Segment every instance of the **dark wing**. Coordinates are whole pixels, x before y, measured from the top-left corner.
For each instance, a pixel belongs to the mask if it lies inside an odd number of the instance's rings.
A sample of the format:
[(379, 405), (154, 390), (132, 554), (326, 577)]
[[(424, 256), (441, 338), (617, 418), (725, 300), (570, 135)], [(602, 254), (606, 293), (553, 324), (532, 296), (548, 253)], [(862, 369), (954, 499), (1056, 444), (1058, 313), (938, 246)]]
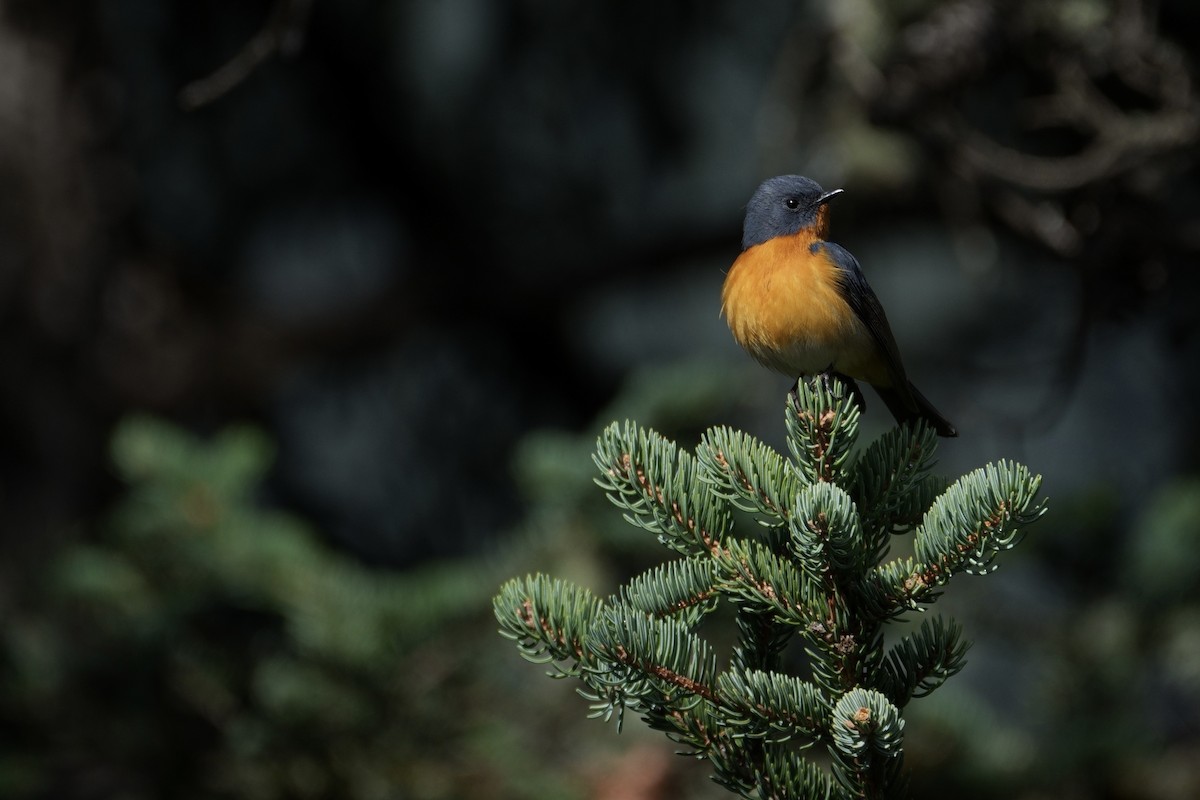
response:
[(823, 248), (830, 259), (840, 269), (843, 297), (866, 327), (885, 360), (892, 379), (893, 388), (900, 393), (906, 406), (915, 407), (909, 388), (909, 384), (900, 357), (899, 352), (884, 311), (854, 256), (840, 245), (830, 242), (820, 242), (812, 246)]

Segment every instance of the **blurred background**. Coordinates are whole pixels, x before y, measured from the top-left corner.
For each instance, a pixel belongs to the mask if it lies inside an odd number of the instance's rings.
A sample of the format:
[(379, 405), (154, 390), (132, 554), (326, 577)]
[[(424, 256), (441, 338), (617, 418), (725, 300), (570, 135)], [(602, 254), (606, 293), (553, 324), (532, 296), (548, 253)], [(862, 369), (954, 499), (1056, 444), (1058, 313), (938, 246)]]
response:
[[(941, 447), (939, 468), (950, 477), (1002, 457), (1043, 473), (1051, 511), (993, 577), (959, 579), (938, 608), (962, 620), (975, 645), (964, 673), (908, 710), (906, 755), (915, 797), (1180, 799), (1200, 796), (1200, 479), (1198, 390), (1200, 6), (1188, 0), (861, 0), (646, 2), (623, 0), (4, 0), (0, 17), (0, 790), (3, 798), (648, 798), (724, 796), (697, 763), (633, 720), (618, 737), (565, 682), (548, 680), (496, 634), (489, 600), (505, 578), (541, 570), (607, 593), (667, 553), (623, 521), (592, 484), (591, 446), (609, 420), (634, 418), (691, 446), (709, 425), (732, 424), (782, 447), (785, 378), (765, 372), (737, 349), (718, 314), (722, 275), (737, 255), (744, 204), (762, 178), (796, 172), (847, 190), (834, 207), (832, 237), (857, 255), (887, 311), (911, 376), (962, 433)], [(880, 401), (868, 392), (865, 437), (892, 424)]]

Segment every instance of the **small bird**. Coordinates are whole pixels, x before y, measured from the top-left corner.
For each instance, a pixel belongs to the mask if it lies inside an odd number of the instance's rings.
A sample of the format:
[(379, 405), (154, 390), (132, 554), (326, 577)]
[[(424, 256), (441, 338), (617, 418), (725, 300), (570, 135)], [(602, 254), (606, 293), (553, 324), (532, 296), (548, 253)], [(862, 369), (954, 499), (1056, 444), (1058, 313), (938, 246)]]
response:
[(760, 185), (748, 203), (743, 230), (742, 251), (727, 274), (722, 290), (722, 311), (737, 342), (763, 365), (795, 378), (831, 373), (844, 381), (861, 401), (862, 394), (853, 379), (864, 380), (874, 388), (899, 423), (925, 419), (941, 437), (957, 437), (957, 431), (908, 380), (886, 316), (854, 256), (840, 245), (825, 240), (829, 225), (829, 202), (844, 190), (827, 191), (806, 176), (786, 175), (770, 178)]

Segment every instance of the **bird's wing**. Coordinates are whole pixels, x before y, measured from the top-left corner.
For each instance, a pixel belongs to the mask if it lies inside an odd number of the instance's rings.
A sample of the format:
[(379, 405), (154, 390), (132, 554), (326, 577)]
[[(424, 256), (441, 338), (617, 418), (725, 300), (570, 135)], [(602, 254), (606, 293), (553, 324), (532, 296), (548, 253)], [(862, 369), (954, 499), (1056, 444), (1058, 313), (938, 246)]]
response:
[(856, 258), (844, 248), (832, 242), (822, 242), (821, 246), (840, 271), (843, 296), (854, 312), (863, 323), (885, 359), (892, 378), (893, 387), (903, 395), (906, 404), (912, 404), (909, 385), (896, 343), (882, 306), (868, 283)]

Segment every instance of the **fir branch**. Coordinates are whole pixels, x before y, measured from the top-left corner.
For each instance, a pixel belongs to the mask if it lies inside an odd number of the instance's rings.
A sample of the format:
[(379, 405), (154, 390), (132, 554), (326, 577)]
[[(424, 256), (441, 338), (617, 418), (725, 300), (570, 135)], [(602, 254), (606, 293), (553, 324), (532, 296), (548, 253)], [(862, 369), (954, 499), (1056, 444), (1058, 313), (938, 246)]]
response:
[(826, 735), (826, 723), (830, 710), (821, 689), (812, 683), (791, 676), (758, 670), (731, 669), (719, 676), (717, 681), (718, 701), (723, 712), (725, 723), (735, 728), (735, 735), (761, 738), (773, 742), (783, 742), (798, 737), (805, 739), (802, 746), (810, 746)]
[(733, 666), (742, 668), (773, 669), (777, 667), (780, 654), (795, 635), (795, 627), (780, 621), (771, 610), (744, 603), (737, 610), (736, 621), (739, 637), (733, 652), (732, 662)]
[(614, 667), (593, 671), (598, 680), (604, 683), (620, 683), (627, 694), (648, 703), (676, 708), (687, 708), (698, 699), (715, 700), (715, 693), (711, 685), (716, 672), (715, 656), (706, 642), (691, 632), (681, 623), (668, 617), (654, 617), (627, 605), (605, 606), (590, 633), (587, 644), (593, 656)]
[(935, 501), (949, 488), (950, 482), (944, 476), (933, 474), (925, 474), (914, 482), (909, 492), (904, 496), (896, 507), (894, 520), (895, 532), (906, 532), (919, 525), (925, 514)]
[(993, 561), (999, 553), (1014, 546), (1024, 526), (1044, 514), (1044, 504), (1033, 505), (1042, 476), (1032, 476), (1024, 466), (1006, 461), (1001, 461), (976, 470), (955, 482), (932, 504), (916, 534), (914, 549), (920, 572), (914, 577), (927, 586), (944, 584), (959, 568), (969, 573), (984, 574), (993, 569)]
[[(539, 576), (507, 583), (494, 603), (503, 631), (531, 660), (566, 662), (559, 671), (580, 677), (594, 716), (622, 718), (632, 708), (651, 726), (710, 762), (717, 783), (747, 798), (885, 798), (899, 792), (904, 723), (899, 709), (934, 690), (964, 666), (967, 643), (958, 624), (929, 618), (885, 652), (883, 623), (936, 600), (953, 573), (988, 571), (998, 553), (1013, 546), (1022, 527), (1044, 513), (1034, 501), (1041, 480), (1019, 465), (1000, 461), (949, 484), (929, 474), (936, 438), (921, 424), (890, 432), (853, 460), (860, 411), (851, 388), (829, 375), (798, 384), (785, 412), (791, 461), (745, 434), (722, 427), (708, 430), (693, 456), (655, 433), (628, 423), (607, 428), (597, 442), (598, 483), (632, 523), (656, 533), (661, 543), (685, 556), (630, 580), (606, 605), (579, 588)], [(735, 605), (738, 635), (728, 671), (717, 675), (714, 651), (693, 630), (723, 596)], [(799, 634), (809, 657), (808, 681), (777, 670), (783, 648)], [(894, 535), (918, 524), (914, 537), (915, 556), (880, 563)], [(758, 537), (732, 536), (735, 508), (759, 515)], [(832, 757), (832, 775), (803, 756), (813, 743), (823, 743)]]
[(817, 586), (804, 578), (799, 569), (760, 543), (734, 539), (714, 555), (715, 564), (721, 576), (721, 589), (756, 608), (768, 610), (776, 614), (779, 621), (793, 626), (806, 627), (819, 624), (832, 628), (836, 626), (835, 617), (826, 611), (826, 599)]
[(715, 586), (716, 577), (711, 560), (679, 559), (657, 567), (631, 580), (629, 584), (621, 589), (618, 602), (624, 603), (649, 615), (661, 617), (674, 616), (689, 627), (694, 626), (702, 616), (714, 610), (720, 597)]
[(807, 770), (803, 769), (805, 762), (792, 750), (741, 735), (729, 726), (723, 715), (717, 716), (714, 704), (702, 701), (685, 713), (660, 707), (650, 709), (644, 718), (652, 728), (665, 731), (671, 740), (692, 747), (692, 751), (680, 754), (708, 760), (713, 767), (713, 781), (730, 791), (747, 798), (777, 797), (782, 798), (796, 798), (809, 796), (783, 793), (763, 794), (765, 786), (780, 786), (780, 791), (802, 785), (824, 788), (831, 785), (828, 775), (809, 762)]
[(588, 632), (604, 604), (587, 590), (567, 582), (539, 574), (507, 581), (493, 601), (494, 614), (501, 625), (501, 635), (516, 642), (518, 649), (525, 658), (536, 663), (555, 661), (574, 661), (577, 667), (562, 669), (562, 674), (576, 674), (578, 667), (592, 664), (592, 658), (587, 647)]
[(701, 468), (700, 477), (710, 484), (713, 493), (728, 500), (744, 511), (762, 514), (777, 522), (786, 521), (790, 508), (791, 500), (799, 486), (798, 477), (793, 467), (775, 450), (746, 433), (725, 427), (717, 427), (706, 432), (695, 452)]
[(684, 555), (696, 555), (713, 551), (733, 524), (728, 506), (722, 499), (705, 491), (705, 485), (695, 479), (697, 473), (696, 458), (660, 435), (627, 422), (623, 428), (613, 422), (597, 440), (597, 450), (593, 457), (602, 474), (595, 480), (607, 493), (612, 502), (628, 511), (625, 517), (629, 522), (657, 534), (662, 543)]
[(863, 602), (863, 608), (880, 620), (895, 618), (907, 611), (920, 609), (922, 603), (934, 602), (941, 594), (937, 584), (926, 583), (911, 556), (892, 560), (874, 568), (860, 585), (860, 597)]
[(716, 726), (713, 731), (706, 754), (713, 767), (713, 781), (724, 788), (745, 798), (752, 798), (757, 783), (756, 766), (765, 762), (763, 747), (760, 742), (737, 737), (728, 729), (723, 726)]
[(757, 540), (764, 544), (773, 553), (790, 559), (790, 533), (788, 523), (783, 523), (758, 530)]
[(871, 689), (855, 688), (843, 695), (834, 706), (830, 726), (830, 732), (833, 740), (834, 770), (843, 787), (856, 797), (872, 798), (883, 797), (887, 788), (892, 785), (901, 765), (904, 722), (898, 709), (881, 693)]
[(673, 708), (659, 707), (648, 707), (643, 719), (654, 729), (664, 731), (671, 741), (688, 746), (692, 750), (679, 754), (693, 756), (697, 758), (712, 758), (714, 753), (720, 753), (722, 746), (719, 741), (723, 737), (727, 739), (720, 722), (712, 713), (712, 704), (700, 703), (685, 711)]
[(912, 698), (927, 696), (964, 667), (970, 642), (964, 639), (961, 626), (953, 620), (947, 621), (940, 617), (923, 619), (918, 631), (904, 637), (889, 650), (882, 665), (878, 687), (898, 707), (903, 708)]
[(835, 574), (860, 573), (874, 563), (873, 553), (861, 551), (864, 539), (858, 512), (853, 500), (843, 489), (831, 483), (816, 483), (804, 487), (796, 496), (794, 510), (789, 522), (791, 548), (800, 563), (813, 580), (825, 585), (828, 590), (835, 590)]
[(756, 789), (761, 800), (794, 800), (799, 797), (808, 800), (828, 800), (848, 798), (848, 794), (841, 790), (819, 766), (796, 752), (786, 751), (768, 760), (756, 776)]
[(916, 558), (895, 559), (873, 569), (861, 586), (866, 603), (882, 619), (896, 616), (902, 612), (936, 600), (941, 595), (940, 588), (960, 569), (970, 574), (984, 574), (995, 569), (994, 561), (998, 554), (1015, 546), (1024, 527), (1036, 520), (1045, 512), (1044, 502), (1033, 505), (1042, 479), (1030, 474), (1025, 466), (1002, 460), (969, 473), (947, 488), (930, 507), (915, 540)]
[(856, 441), (861, 410), (847, 386), (838, 379), (820, 374), (809, 381), (799, 380), (786, 406), (785, 419), (788, 435), (788, 445), (801, 481), (805, 483), (825, 482), (842, 483), (844, 471)]
[(925, 479), (934, 462), (937, 440), (936, 432), (923, 421), (892, 429), (871, 444), (855, 462), (852, 472), (853, 494), (863, 515), (863, 530), (886, 546), (888, 534), (902, 532), (918, 522), (929, 505), (928, 501), (913, 508), (914, 491)]
[(643, 717), (652, 728), (664, 731), (672, 741), (689, 746), (691, 750), (679, 754), (707, 760), (712, 765), (714, 782), (744, 797), (750, 797), (756, 785), (756, 766), (764, 761), (763, 747), (761, 742), (736, 736), (724, 720), (715, 713), (716, 706), (703, 700), (686, 712), (662, 707), (652, 707)]
[(834, 624), (830, 626), (810, 626), (806, 632), (816, 651), (811, 653), (813, 678), (829, 691), (844, 691), (858, 685), (873, 674), (882, 656), (881, 623), (889, 614), (873, 613), (874, 605), (863, 597), (863, 575), (871, 569), (879, 556), (862, 530), (859, 513), (852, 499), (844, 490), (834, 484), (818, 483), (806, 487), (799, 493), (790, 523), (792, 551), (811, 581), (822, 588)]

